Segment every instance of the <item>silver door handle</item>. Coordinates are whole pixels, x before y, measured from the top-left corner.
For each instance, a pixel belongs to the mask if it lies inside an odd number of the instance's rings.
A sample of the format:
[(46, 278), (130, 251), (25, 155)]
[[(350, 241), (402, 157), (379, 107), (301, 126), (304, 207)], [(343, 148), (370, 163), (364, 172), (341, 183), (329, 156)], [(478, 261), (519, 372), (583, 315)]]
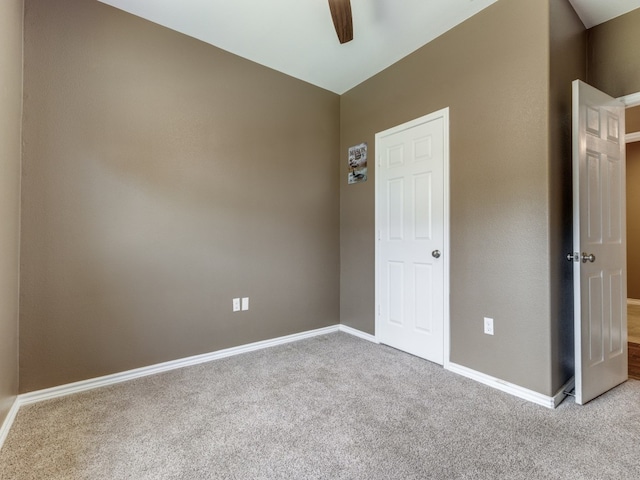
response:
[(442, 253), (438, 250), (435, 250), (432, 252), (432, 256), (437, 259), (438, 258), (440, 258), (441, 254)]
[(588, 261), (592, 263), (594, 262), (596, 258), (594, 254), (587, 254), (583, 252), (582, 255), (582, 262), (585, 263)]

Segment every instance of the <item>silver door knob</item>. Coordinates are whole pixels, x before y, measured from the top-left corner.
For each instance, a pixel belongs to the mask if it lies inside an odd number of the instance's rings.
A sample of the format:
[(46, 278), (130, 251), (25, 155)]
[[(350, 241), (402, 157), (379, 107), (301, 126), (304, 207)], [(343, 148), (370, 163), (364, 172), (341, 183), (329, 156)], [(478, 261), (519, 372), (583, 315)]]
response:
[(592, 263), (594, 262), (596, 258), (594, 254), (587, 254), (583, 252), (582, 255), (582, 262), (585, 263), (588, 261)]
[(432, 256), (437, 259), (438, 258), (440, 258), (441, 254), (442, 253), (438, 250), (435, 250), (432, 252)]

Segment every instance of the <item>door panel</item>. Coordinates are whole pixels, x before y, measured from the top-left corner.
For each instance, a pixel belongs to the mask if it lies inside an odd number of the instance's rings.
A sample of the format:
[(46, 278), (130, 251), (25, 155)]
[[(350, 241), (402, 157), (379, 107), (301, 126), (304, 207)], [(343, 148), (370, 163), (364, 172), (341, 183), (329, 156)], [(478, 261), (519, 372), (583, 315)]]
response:
[(388, 291), (387, 290), (388, 306), (388, 321), (401, 327), (405, 325), (404, 318), (404, 305), (403, 300), (404, 296), (404, 263), (400, 262), (388, 261), (388, 275), (386, 283)]
[(576, 402), (583, 404), (625, 381), (627, 377), (626, 272), (625, 175), (624, 104), (580, 81), (573, 82), (573, 132), (574, 260), (574, 296)]
[(433, 196), (432, 183), (432, 173), (428, 172), (423, 174), (415, 176), (413, 188), (415, 193), (413, 209), (415, 213), (415, 240), (430, 240), (432, 237), (432, 207), (431, 200)]
[[(426, 334), (432, 334), (434, 330), (433, 302), (429, 301), (428, 295), (415, 294), (415, 301), (416, 330)], [(432, 265), (424, 264), (416, 264), (414, 267), (414, 284), (417, 292), (432, 292), (434, 288), (434, 269)]]
[(440, 364), (444, 363), (444, 259), (432, 254), (436, 250), (445, 255), (444, 202), (445, 125), (443, 115), (437, 115), (420, 122), (413, 122), (376, 135), (376, 153), (377, 157), (376, 222), (378, 233), (376, 249), (377, 266), (376, 271), (378, 314), (376, 325), (376, 335), (381, 342)]

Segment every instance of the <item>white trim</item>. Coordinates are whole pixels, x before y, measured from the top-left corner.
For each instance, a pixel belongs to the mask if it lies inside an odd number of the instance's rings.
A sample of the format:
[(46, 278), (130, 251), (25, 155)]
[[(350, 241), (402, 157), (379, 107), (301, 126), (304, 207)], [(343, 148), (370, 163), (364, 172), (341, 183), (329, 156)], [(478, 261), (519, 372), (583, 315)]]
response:
[(300, 340), (340, 331), (339, 324), (328, 327), (257, 342), (241, 346), (225, 349), (210, 353), (193, 356), (118, 373), (49, 388), (19, 395), (18, 402), (20, 406), (38, 402), (98, 388), (181, 368), (200, 364), (240, 354), (289, 343)]
[(444, 131), (444, 233), (444, 242), (445, 250), (444, 267), (444, 340), (444, 358), (443, 367), (447, 368), (450, 362), (450, 261), (451, 257), (450, 238), (450, 124), (449, 107), (445, 107), (442, 111), (445, 126)]
[(627, 304), (630, 305), (635, 305), (640, 306), (640, 300), (636, 299), (627, 298)]
[(224, 358), (267, 348), (340, 331), (374, 343), (378, 343), (374, 336), (345, 325), (335, 325), (318, 329), (239, 346), (204, 354), (193, 356), (99, 377), (31, 392), (19, 395), (16, 402), (18, 406), (33, 404), (38, 402), (98, 388), (177, 369), (209, 362)]
[(1, 450), (16, 417), (20, 406), (18, 399), (16, 398), (13, 403), (4, 421), (0, 426), (0, 450)]
[(560, 399), (564, 399), (564, 388), (553, 397), (548, 396), (505, 381), (454, 363), (449, 362), (446, 368), (453, 372), (481, 383), (499, 390), (517, 397), (548, 408), (553, 409), (560, 403)]
[(640, 141), (640, 132), (635, 132), (633, 133), (627, 133), (625, 136), (625, 143), (631, 143)]
[(375, 336), (361, 331), (345, 325), (341, 324), (338, 327), (339, 331), (352, 335), (376, 344), (380, 344), (378, 340)]
[(622, 101), (627, 108), (636, 106), (640, 105), (640, 92), (632, 94), (631, 94), (624, 96), (618, 98), (618, 100)]
[[(444, 299), (443, 322), (443, 365), (446, 369), (450, 360), (450, 260), (451, 256), (450, 241), (450, 119), (449, 106), (445, 108), (375, 134), (375, 167), (379, 166), (378, 144), (380, 138), (414, 127), (439, 118), (443, 119), (444, 126), (443, 173), (444, 226), (443, 245), (444, 276), (443, 295)], [(379, 309), (380, 302), (379, 289), (379, 254), (378, 236), (379, 188), (378, 175), (375, 175), (376, 179), (375, 186), (375, 205), (374, 222), (375, 248), (374, 265), (375, 277), (374, 281), (375, 287), (375, 321), (374, 319), (376, 343), (380, 343), (378, 335), (379, 330), (378, 325), (380, 320)]]

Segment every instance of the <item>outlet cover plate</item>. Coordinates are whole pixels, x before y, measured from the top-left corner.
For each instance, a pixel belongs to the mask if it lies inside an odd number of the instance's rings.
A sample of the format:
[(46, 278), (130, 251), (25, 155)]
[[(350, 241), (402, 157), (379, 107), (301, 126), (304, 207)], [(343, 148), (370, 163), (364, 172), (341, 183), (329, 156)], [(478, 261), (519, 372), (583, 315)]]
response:
[(484, 318), (484, 333), (490, 335), (494, 335), (494, 322), (493, 318), (485, 317)]

